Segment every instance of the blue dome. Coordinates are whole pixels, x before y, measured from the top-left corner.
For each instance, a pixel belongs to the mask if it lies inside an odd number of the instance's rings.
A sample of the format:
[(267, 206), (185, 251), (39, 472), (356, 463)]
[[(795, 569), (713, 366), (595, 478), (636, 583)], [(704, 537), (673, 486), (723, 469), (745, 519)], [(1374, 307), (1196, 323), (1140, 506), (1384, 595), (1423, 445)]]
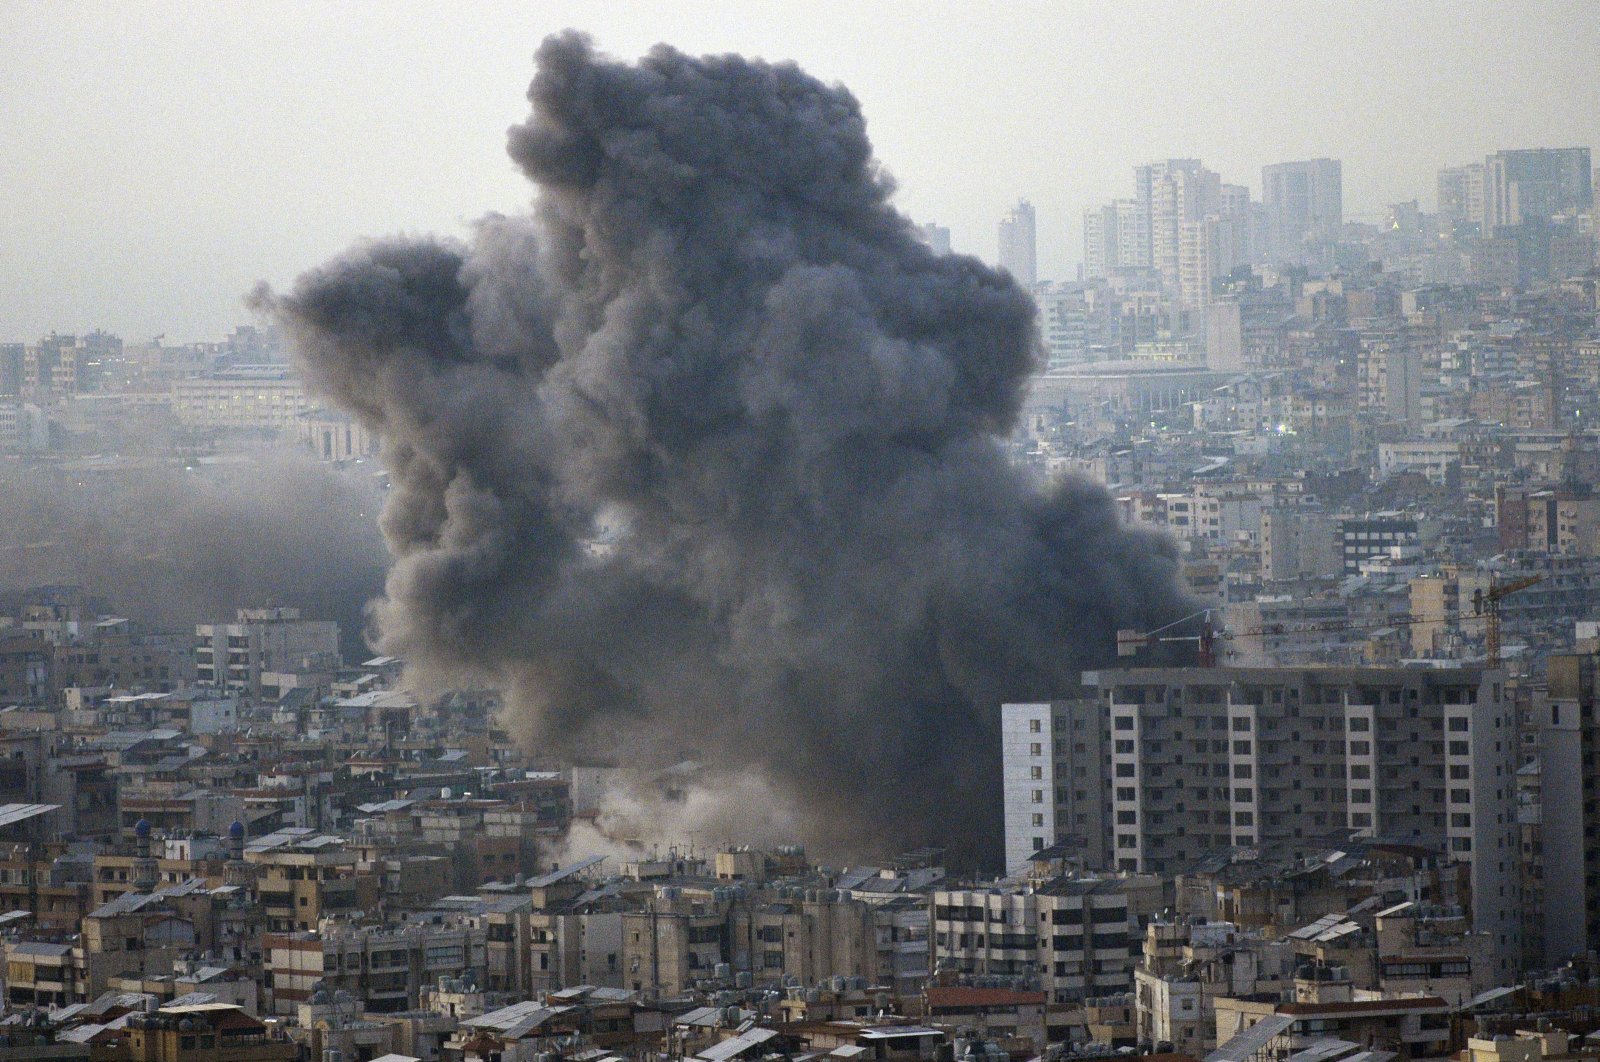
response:
[(236, 840), (243, 839), (247, 830), (241, 821), (236, 820), (230, 824), (228, 831), (229, 837)]
[(134, 832), (137, 837), (142, 839), (150, 836), (152, 829), (151, 824), (146, 820), (142, 818), (134, 825)]

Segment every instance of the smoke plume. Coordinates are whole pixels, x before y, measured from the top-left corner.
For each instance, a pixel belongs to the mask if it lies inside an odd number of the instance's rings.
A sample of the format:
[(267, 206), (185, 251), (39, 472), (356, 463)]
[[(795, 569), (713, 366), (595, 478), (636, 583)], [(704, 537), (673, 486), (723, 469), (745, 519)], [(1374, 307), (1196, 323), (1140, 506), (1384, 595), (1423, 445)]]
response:
[(301, 608), (306, 617), (339, 621), (346, 654), (361, 651), (365, 604), (382, 589), (386, 553), (372, 523), (382, 499), (371, 477), (335, 472), (297, 454), (263, 455), (253, 461), (191, 469), (69, 470), (0, 463), (0, 491), (6, 517), (0, 521), (0, 591), (18, 592), (46, 584), (73, 584), (105, 600), (108, 606), (154, 629), (185, 629), (198, 622), (231, 621), (237, 606), (275, 604)]
[(532, 218), (488, 218), (467, 245), (407, 238), (370, 243), (301, 278), (290, 293), (257, 295), (286, 324), (311, 383), (380, 434), (393, 485), (381, 522), (394, 560), (375, 616), (382, 650), (401, 655), (429, 682), (494, 681), (506, 691), (511, 725), (539, 747), (655, 764), (689, 756), (736, 773), (757, 771), (804, 812), (811, 847), (839, 853), (941, 841), (965, 857), (993, 856), (998, 840), (998, 706), (1005, 700), (1049, 698), (1111, 655), (1115, 629), (1173, 620), (1184, 606), (1168, 542), (1122, 528), (1105, 491), (1079, 481), (1040, 494), (1010, 469), (1002, 451), (1038, 348), (1032, 301), (1011, 279), (966, 256), (935, 257), (890, 204), (892, 184), (873, 158), (857, 100), (795, 68), (731, 56), (692, 58), (662, 45), (634, 66), (600, 56), (584, 36), (550, 37), (538, 51), (529, 121), (509, 130), (509, 153), (539, 190)]

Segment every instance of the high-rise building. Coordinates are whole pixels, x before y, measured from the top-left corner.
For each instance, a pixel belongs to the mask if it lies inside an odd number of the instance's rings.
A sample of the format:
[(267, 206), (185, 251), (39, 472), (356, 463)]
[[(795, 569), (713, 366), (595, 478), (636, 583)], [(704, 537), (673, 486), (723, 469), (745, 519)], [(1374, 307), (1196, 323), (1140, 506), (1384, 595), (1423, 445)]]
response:
[(1160, 273), (1162, 282), (1171, 294), (1181, 294), (1181, 264), (1184, 224), (1198, 222), (1220, 211), (1222, 203), (1220, 175), (1204, 168), (1198, 159), (1176, 159), (1139, 168), (1136, 172), (1136, 186), (1142, 211), (1148, 209), (1151, 254), (1149, 263)]
[(1452, 225), (1483, 224), (1485, 167), (1481, 164), (1469, 164), (1441, 169), (1437, 178), (1438, 214), (1445, 223)]
[(1556, 966), (1569, 957), (1600, 947), (1600, 770), (1595, 769), (1600, 750), (1600, 719), (1597, 715), (1597, 657), (1559, 654), (1549, 658), (1546, 693), (1535, 698), (1529, 723), (1536, 750), (1531, 762), (1519, 774), (1524, 861), (1523, 901), (1529, 960), (1545, 968)]
[(1140, 873), (1168, 873), (1218, 847), (1270, 847), (1307, 856), (1338, 836), (1380, 838), (1434, 847), (1468, 868), (1475, 928), (1494, 935), (1497, 958), (1508, 975), (1520, 955), (1514, 774), (1518, 751), (1514, 708), (1502, 689), (1502, 673), (1475, 668), (1420, 670), (1400, 668), (1158, 668), (1085, 673), (1089, 695), (1077, 701), (1003, 706), (1003, 781), (1008, 866), (1025, 863), (1033, 850), (1068, 841), (1081, 845), (1086, 861)]
[(1178, 279), (1177, 290), (1180, 306), (1190, 310), (1204, 309), (1212, 301), (1215, 284), (1238, 263), (1234, 256), (1236, 241), (1236, 229), (1232, 219), (1216, 214), (1209, 214), (1199, 220), (1182, 222), (1179, 229)]
[(1084, 278), (1089, 279), (1108, 278), (1120, 263), (1118, 213), (1116, 203), (1085, 210), (1083, 218), (1084, 264)]
[(24, 388), (26, 351), (25, 345), (20, 343), (0, 343), (0, 396), (16, 397), (22, 394)]
[(1510, 150), (1497, 152), (1486, 159), (1484, 170), (1484, 236), (1493, 236), (1501, 228), (1518, 226), (1531, 221), (1547, 221), (1558, 215), (1581, 213), (1594, 205), (1590, 148), (1577, 148)]
[(915, 235), (937, 255), (947, 255), (951, 253), (951, 238), (949, 228), (933, 222), (929, 222), (915, 226)]
[(1312, 159), (1264, 166), (1262, 176), (1262, 199), (1266, 213), (1271, 258), (1277, 261), (1298, 264), (1315, 264), (1322, 255), (1318, 248), (1337, 242), (1343, 222), (1342, 201), (1342, 169), (1339, 159)]
[(1134, 224), (1135, 230), (1135, 260), (1129, 264), (1153, 269), (1157, 264), (1154, 229), (1160, 185), (1172, 174), (1180, 171), (1193, 172), (1203, 169), (1199, 159), (1170, 159), (1165, 161), (1138, 166), (1135, 170)]
[(1034, 207), (1024, 198), (1011, 209), (1000, 222), (998, 232), (998, 264), (1006, 270), (1025, 288), (1031, 290), (1037, 280), (1036, 257), (1036, 221)]

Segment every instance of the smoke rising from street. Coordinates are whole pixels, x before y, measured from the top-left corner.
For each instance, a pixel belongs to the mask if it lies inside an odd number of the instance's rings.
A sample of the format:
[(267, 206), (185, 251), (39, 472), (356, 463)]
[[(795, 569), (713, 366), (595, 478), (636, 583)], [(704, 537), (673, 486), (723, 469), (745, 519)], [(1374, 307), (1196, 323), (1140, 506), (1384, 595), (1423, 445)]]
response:
[(893, 183), (874, 160), (856, 99), (788, 65), (656, 49), (635, 65), (603, 58), (582, 35), (564, 34), (539, 48), (530, 119), (509, 131), (509, 154), (539, 189), (532, 217), (485, 219), (468, 246), (413, 238), (369, 243), (302, 277), (290, 293), (256, 295), (287, 326), (310, 384), (380, 434), (393, 485), (380, 522), (394, 560), (375, 616), (380, 650), (403, 656), (424, 685), (492, 681), (506, 692), (509, 726), (533, 745), (578, 755), (663, 765), (688, 756), (745, 779), (754, 771), (795, 808), (814, 848), (863, 853), (944, 840), (956, 861), (996, 857), (999, 703), (1062, 695), (1083, 668), (1110, 660), (1117, 627), (1154, 627), (1185, 611), (1169, 541), (1122, 527), (1103, 488), (1072, 480), (1041, 494), (1010, 468), (1002, 451), (1038, 348), (1031, 300), (1012, 280), (966, 256), (934, 256), (890, 204)]
[(202, 622), (231, 622), (236, 606), (274, 604), (297, 607), (309, 618), (336, 619), (347, 651), (361, 651), (365, 604), (382, 589), (385, 554), (372, 523), (383, 497), (369, 475), (336, 472), (301, 455), (288, 453), (187, 471), (174, 468), (65, 470), (0, 463), (0, 497), (4, 498), (5, 520), (0, 522), (0, 591), (17, 592), (45, 584), (72, 584), (105, 598), (108, 606), (164, 629), (183, 629)]

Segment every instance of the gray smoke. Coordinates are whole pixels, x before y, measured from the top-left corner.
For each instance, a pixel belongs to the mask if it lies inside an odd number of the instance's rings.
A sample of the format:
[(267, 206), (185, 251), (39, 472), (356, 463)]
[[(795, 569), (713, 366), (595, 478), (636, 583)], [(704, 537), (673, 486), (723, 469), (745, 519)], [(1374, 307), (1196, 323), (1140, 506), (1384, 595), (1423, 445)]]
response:
[(372, 522), (383, 498), (370, 476), (338, 473), (295, 454), (263, 455), (249, 462), (192, 469), (68, 470), (0, 464), (4, 520), (0, 520), (0, 592), (16, 593), (47, 584), (74, 584), (152, 629), (185, 629), (196, 623), (230, 619), (238, 606), (277, 604), (300, 608), (307, 617), (339, 621), (346, 654), (361, 651), (365, 603), (382, 590), (386, 556)]
[(1039, 494), (1008, 466), (998, 442), (1011, 430), (1038, 345), (1031, 300), (1012, 280), (965, 256), (934, 257), (889, 203), (893, 185), (873, 158), (857, 100), (795, 68), (731, 56), (694, 58), (661, 46), (635, 66), (600, 57), (585, 37), (568, 33), (542, 43), (529, 120), (509, 131), (509, 153), (540, 191), (532, 219), (488, 218), (468, 245), (409, 239), (370, 243), (301, 278), (289, 295), (257, 297), (286, 323), (312, 384), (381, 434), (394, 485), (381, 522), (394, 559), (376, 616), (380, 644), (436, 683), (486, 678), (504, 687), (514, 727), (541, 747), (662, 763), (689, 756), (735, 773), (758, 770), (807, 813), (813, 846), (860, 850), (943, 841), (968, 858), (993, 855), (998, 837), (998, 704), (1057, 695), (1112, 654), (1115, 629), (1173, 620), (1185, 607), (1169, 542), (1120, 527), (1108, 494), (1082, 481)]

